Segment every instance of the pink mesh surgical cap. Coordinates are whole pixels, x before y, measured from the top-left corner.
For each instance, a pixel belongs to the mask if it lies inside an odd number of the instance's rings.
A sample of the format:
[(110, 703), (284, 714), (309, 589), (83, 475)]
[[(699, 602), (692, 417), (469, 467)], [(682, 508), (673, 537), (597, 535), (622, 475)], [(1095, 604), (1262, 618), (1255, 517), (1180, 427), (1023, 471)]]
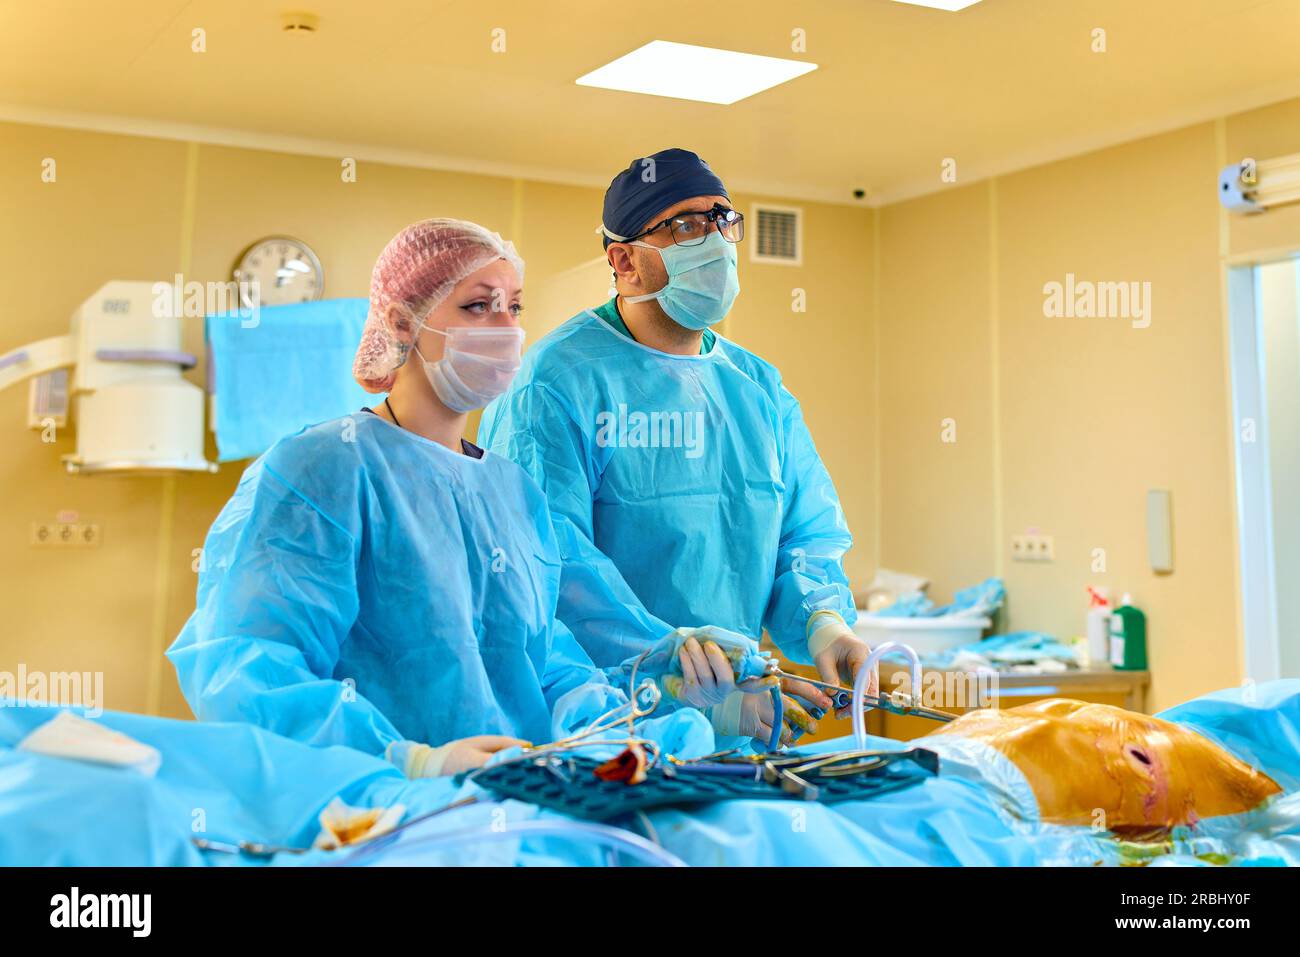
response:
[(513, 264), (522, 282), (524, 265), (511, 242), (475, 223), (452, 219), (430, 219), (407, 226), (387, 244), (376, 261), (371, 278), (369, 310), (353, 366), (353, 376), (370, 393), (390, 392), (398, 369), (405, 361), (409, 346), (394, 338), (384, 320), (390, 304), (399, 303), (409, 310), (416, 326), (444, 301), (458, 282), (499, 258)]

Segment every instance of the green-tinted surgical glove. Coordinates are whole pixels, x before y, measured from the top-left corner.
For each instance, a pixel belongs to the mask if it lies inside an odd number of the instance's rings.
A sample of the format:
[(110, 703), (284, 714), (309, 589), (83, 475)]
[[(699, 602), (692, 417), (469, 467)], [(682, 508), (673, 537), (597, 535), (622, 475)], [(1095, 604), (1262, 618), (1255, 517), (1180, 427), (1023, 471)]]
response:
[[(720, 703), (736, 690), (752, 693), (766, 691), (776, 679), (756, 676), (768, 665), (756, 641), (715, 626), (678, 628), (664, 637), (648, 654), (625, 662), (622, 669), (627, 673), (634, 664), (643, 673), (657, 677), (666, 696), (691, 706), (702, 709)], [(737, 680), (740, 675), (746, 675), (745, 680)]]
[[(728, 696), (726, 700), (711, 709), (710, 718), (716, 734), (725, 737), (752, 737), (757, 750), (766, 751), (772, 735), (773, 708), (771, 694), (753, 694), (737, 691)], [(798, 728), (807, 733), (816, 733), (817, 723), (800, 703), (788, 695), (783, 695), (783, 724), (780, 741), (783, 747), (792, 743), (794, 729)]]
[[(738, 688), (732, 663), (719, 645), (706, 636), (703, 641), (693, 635), (683, 642), (678, 656), (682, 674), (664, 676), (664, 689), (673, 697), (696, 708), (704, 708), (721, 703)], [(768, 683), (751, 680), (745, 683), (742, 692), (755, 692), (764, 689)]]

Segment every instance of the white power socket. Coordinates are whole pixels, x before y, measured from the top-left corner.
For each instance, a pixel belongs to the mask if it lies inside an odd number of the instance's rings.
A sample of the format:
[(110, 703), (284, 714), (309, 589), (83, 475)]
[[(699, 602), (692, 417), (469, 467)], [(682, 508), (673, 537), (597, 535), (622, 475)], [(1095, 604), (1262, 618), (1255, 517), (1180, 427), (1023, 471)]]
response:
[(1052, 536), (1037, 534), (1026, 534), (1012, 537), (1012, 560), (1024, 562), (1054, 562), (1054, 540)]

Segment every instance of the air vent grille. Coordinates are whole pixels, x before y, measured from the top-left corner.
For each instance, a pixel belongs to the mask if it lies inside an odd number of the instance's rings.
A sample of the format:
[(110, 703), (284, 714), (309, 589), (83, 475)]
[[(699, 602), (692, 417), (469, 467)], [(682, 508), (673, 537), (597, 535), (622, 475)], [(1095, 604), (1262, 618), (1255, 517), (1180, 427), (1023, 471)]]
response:
[(775, 207), (755, 206), (756, 225), (753, 259), (757, 261), (791, 264), (799, 264), (801, 260), (801, 211), (796, 209)]

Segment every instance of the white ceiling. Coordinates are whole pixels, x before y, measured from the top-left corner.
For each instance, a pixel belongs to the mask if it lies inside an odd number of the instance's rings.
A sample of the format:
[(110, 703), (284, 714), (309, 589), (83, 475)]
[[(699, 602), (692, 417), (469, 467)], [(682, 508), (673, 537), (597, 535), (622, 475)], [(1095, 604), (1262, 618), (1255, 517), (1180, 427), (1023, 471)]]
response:
[[(284, 4), (254, 0), (0, 1), (0, 118), (124, 130), (599, 185), (635, 156), (673, 145), (696, 149), (740, 191), (849, 202), (858, 188), (875, 204), (940, 188), (940, 164), (950, 156), (968, 181), (1300, 94), (1300, 0), (988, 0), (955, 14), (883, 0), (725, 0), (644, 4), (589, 0), (285, 0)], [(575, 78), (653, 39), (665, 39), (814, 61), (818, 70), (729, 107), (579, 87)], [(284, 35), (278, 15), (282, 8), (312, 10), (321, 18), (314, 35)], [(1091, 52), (1095, 28), (1106, 30), (1107, 53)], [(194, 29), (206, 31), (206, 53), (190, 51)], [(806, 54), (790, 50), (795, 30), (806, 36)]]

